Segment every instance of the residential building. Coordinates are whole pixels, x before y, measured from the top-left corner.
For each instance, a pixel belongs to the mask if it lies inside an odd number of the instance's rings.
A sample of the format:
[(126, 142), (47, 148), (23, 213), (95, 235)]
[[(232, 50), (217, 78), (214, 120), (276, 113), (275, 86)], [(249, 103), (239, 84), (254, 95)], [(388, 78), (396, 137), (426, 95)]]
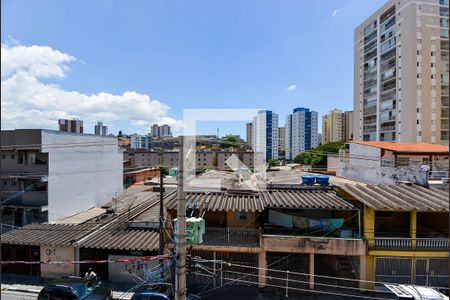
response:
[[(239, 159), (242, 164), (251, 169), (262, 164), (262, 153), (255, 153), (252, 151), (230, 151), (224, 150), (210, 151), (200, 150), (196, 152), (196, 167), (199, 172), (206, 169), (226, 170), (230, 169), (226, 162), (230, 157), (235, 156)], [(144, 149), (135, 149), (124, 152), (124, 160), (129, 160), (131, 166), (156, 168), (154, 167), (164, 166), (168, 168), (178, 167), (178, 151), (164, 151), (160, 152)]]
[[(252, 285), (290, 293), (297, 289), (330, 292), (329, 285), (333, 285), (333, 292), (348, 295), (353, 294), (361, 298), (378, 296), (369, 290), (379, 289), (382, 282), (391, 282), (444, 287), (448, 284), (448, 224), (448, 193), (413, 185), (401, 185), (381, 186), (330, 177), (331, 186), (303, 186), (297, 183), (287, 183), (285, 173), (279, 176), (285, 184), (270, 185), (265, 191), (237, 191), (234, 186), (216, 191), (186, 191), (187, 215), (194, 217), (200, 216), (206, 221), (201, 243), (189, 246), (191, 257), (197, 260), (195, 269), (188, 264), (187, 284), (189, 288), (199, 284), (204, 288), (212, 288), (224, 285)], [(137, 189), (129, 189), (110, 205), (117, 213), (90, 211), (61, 220), (56, 224), (29, 225), (2, 235), (2, 260), (47, 261), (58, 255), (61, 260), (111, 260), (155, 255), (158, 250), (159, 200), (157, 194)], [(21, 265), (6, 265), (2, 269), (3, 274), (39, 275), (43, 277), (67, 276), (84, 274), (90, 264), (66, 265), (55, 264)], [(126, 264), (96, 264), (96, 272), (106, 281), (132, 282), (142, 265), (133, 263)], [(172, 221), (177, 217), (177, 192), (167, 192), (163, 202), (165, 207), (164, 218), (167, 230), (165, 237), (165, 254), (174, 249)], [(298, 183), (299, 172), (290, 172), (293, 181)], [(230, 179), (230, 172), (221, 172)], [(212, 279), (205, 282), (205, 276)], [(103, 220), (96, 224), (95, 219)]]
[(152, 137), (147, 135), (143, 135), (133, 134), (131, 135), (130, 136), (130, 147), (133, 149), (150, 149), (151, 147)]
[(449, 137), (449, 19), (448, 0), (426, 0), (422, 1), (406, 0), (390, 0), (354, 30), (354, 122), (353, 139), (359, 141), (387, 141), (436, 143), (448, 145)]
[(161, 126), (160, 127), (159, 132), (159, 136), (164, 138), (167, 137), (172, 137), (171, 127), (169, 125), (165, 124)]
[(60, 119), (58, 120), (59, 126), (59, 131), (77, 133), (83, 133), (83, 122), (82, 120), (74, 119), (71, 120), (67, 119)]
[(279, 127), (278, 130), (278, 138), (279, 156), (280, 158), (284, 158), (285, 156), (285, 146), (286, 148), (285, 139), (285, 127)]
[(321, 145), (322, 143), (322, 134), (320, 133), (318, 133), (318, 145)]
[(58, 131), (38, 129), (18, 129), (2, 131), (1, 136), (2, 143), (1, 147), (2, 189), (1, 193), (2, 209), (2, 223), (18, 226), (36, 222), (51, 222), (55, 220), (87, 209), (94, 206), (101, 206), (122, 191), (123, 152), (119, 149), (117, 138), (92, 135), (68, 133)]
[(342, 121), (341, 125), (342, 129), (342, 134), (341, 134), (343, 142), (344, 141), (351, 141), (353, 138), (353, 121), (354, 115), (353, 111), (346, 111), (342, 113)]
[(96, 135), (107, 136), (107, 126), (103, 125), (103, 123), (102, 122), (98, 122), (94, 127), (94, 134)]
[(322, 133), (323, 143), (335, 142), (343, 140), (342, 133), (342, 111), (339, 109), (333, 109), (326, 115), (322, 116)]
[(151, 127), (151, 136), (154, 137), (159, 137), (159, 126), (157, 124), (153, 124)]
[(164, 138), (172, 137), (171, 127), (169, 125), (165, 124), (161, 126), (157, 125), (158, 124), (153, 124), (151, 128), (151, 131), (150, 135), (151, 137)]
[(287, 115), (285, 129), (285, 153), (286, 159), (294, 159), (297, 155), (303, 151), (312, 149), (318, 147), (318, 113), (305, 108), (299, 108), (294, 109), (292, 114)]
[(266, 160), (273, 159), (278, 159), (278, 114), (272, 112), (268, 110), (262, 110), (258, 112), (258, 115), (253, 118), (252, 127), (252, 147), (255, 152), (261, 152), (265, 154), (264, 156)]
[[(429, 177), (438, 178), (439, 176), (448, 178), (449, 162), (449, 150), (448, 146), (434, 144), (420, 143), (400, 143), (367, 141), (359, 141), (346, 144), (345, 149), (340, 151), (340, 159), (338, 175), (351, 179), (360, 180), (376, 184), (391, 185), (402, 181), (415, 183), (424, 186), (428, 186)], [(428, 172), (422, 168), (423, 165), (428, 165), (430, 169)]]
[(333, 109), (326, 115), (322, 116), (322, 143), (336, 142), (341, 141), (348, 141), (352, 139), (353, 125), (353, 111), (347, 111), (343, 112), (339, 109)]
[(128, 168), (124, 168), (123, 178), (123, 182), (124, 186), (129, 187), (129, 186), (139, 182), (143, 182), (151, 177), (157, 177), (159, 178), (160, 169), (157, 167), (150, 168), (144, 167), (126, 167)]
[(246, 141), (247, 145), (252, 145), (252, 123), (247, 123), (246, 126)]

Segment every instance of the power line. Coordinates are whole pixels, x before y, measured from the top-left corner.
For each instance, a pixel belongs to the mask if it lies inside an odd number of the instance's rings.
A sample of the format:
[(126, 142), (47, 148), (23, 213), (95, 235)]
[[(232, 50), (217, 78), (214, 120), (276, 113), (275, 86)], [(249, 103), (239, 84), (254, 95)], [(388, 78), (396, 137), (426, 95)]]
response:
[[(351, 297), (367, 299), (380, 300), (386, 300), (391, 299), (393, 298), (372, 297), (372, 296), (348, 294), (334, 292), (330, 292), (317, 290), (304, 289), (300, 288), (285, 286), (281, 286), (267, 283), (264, 285), (271, 287), (273, 287), (283, 289), (287, 289), (311, 293), (317, 293), (324, 294), (347, 297)], [(235, 279), (223, 277), (223, 279), (228, 280), (232, 282), (239, 282), (256, 285), (259, 285), (259, 283), (251, 281), (248, 281), (240, 279)], [(205, 274), (199, 273), (194, 273), (199, 275), (203, 275)], [(219, 288), (224, 286), (225, 284), (219, 287)], [(204, 293), (200, 295), (204, 295), (206, 293)], [(282, 280), (284, 279), (279, 279)]]

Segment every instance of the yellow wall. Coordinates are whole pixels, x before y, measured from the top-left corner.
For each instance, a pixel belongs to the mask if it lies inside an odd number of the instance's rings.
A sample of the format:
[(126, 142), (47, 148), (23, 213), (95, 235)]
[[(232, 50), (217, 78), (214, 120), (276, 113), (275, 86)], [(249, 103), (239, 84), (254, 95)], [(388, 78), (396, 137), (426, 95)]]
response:
[(374, 228), (375, 222), (375, 212), (372, 208), (364, 207), (364, 219), (363, 223), (364, 229), (364, 237), (368, 240), (368, 244), (369, 248), (374, 246), (374, 242), (375, 226)]

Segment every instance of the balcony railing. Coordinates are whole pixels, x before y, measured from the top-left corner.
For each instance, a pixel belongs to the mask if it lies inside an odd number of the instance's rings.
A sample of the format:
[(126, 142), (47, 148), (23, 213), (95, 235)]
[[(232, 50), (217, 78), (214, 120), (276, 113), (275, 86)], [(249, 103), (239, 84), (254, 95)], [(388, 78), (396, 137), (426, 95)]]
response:
[(38, 206), (47, 204), (48, 194), (46, 191), (3, 191), (0, 193), (1, 197), (1, 201), (7, 203), (20, 203), (23, 205)]
[[(374, 237), (374, 243), (373, 247), (376, 249), (406, 249), (429, 250), (449, 250), (449, 238), (418, 238), (414, 239), (410, 238), (386, 237)], [(414, 241), (415, 243), (415, 248), (414, 245)]]
[(256, 229), (247, 229), (223, 228), (215, 228), (207, 227), (205, 233), (203, 237), (203, 241), (202, 245), (219, 245), (242, 246), (249, 246), (247, 247), (255, 246), (259, 246), (260, 231)]

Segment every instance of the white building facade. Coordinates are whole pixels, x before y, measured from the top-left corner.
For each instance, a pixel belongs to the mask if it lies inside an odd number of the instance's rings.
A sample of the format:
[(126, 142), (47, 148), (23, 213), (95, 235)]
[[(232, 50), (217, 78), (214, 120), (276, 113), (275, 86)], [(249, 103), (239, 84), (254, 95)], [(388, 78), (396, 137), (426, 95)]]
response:
[(264, 157), (266, 160), (273, 159), (278, 159), (278, 140), (278, 114), (272, 112), (267, 110), (262, 110), (258, 112), (258, 115), (253, 118), (252, 127), (252, 146), (254, 151), (264, 153)]
[(318, 113), (305, 108), (295, 108), (292, 114), (287, 115), (285, 127), (285, 149), (286, 159), (294, 159), (297, 155), (303, 151), (312, 149), (318, 147)]

